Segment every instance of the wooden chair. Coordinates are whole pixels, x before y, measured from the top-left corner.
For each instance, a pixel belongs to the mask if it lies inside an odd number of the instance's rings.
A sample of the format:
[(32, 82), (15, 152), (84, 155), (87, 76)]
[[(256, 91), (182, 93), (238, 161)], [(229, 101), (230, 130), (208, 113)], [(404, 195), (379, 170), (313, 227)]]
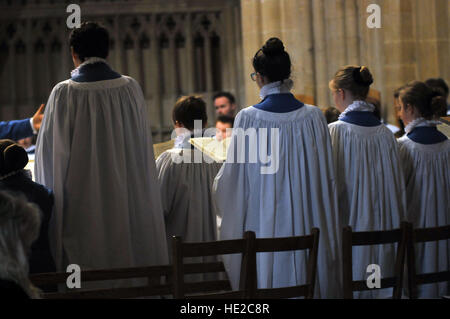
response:
[[(42, 297), (45, 299), (97, 299), (120, 298), (132, 298), (156, 296), (172, 295), (172, 286), (168, 279), (171, 274), (172, 267), (168, 265), (163, 266), (137, 267), (133, 268), (113, 269), (91, 270), (81, 271), (81, 283), (82, 289), (69, 289), (64, 292), (60, 292), (44, 293)], [(144, 286), (101, 289), (83, 289), (83, 283), (125, 279), (136, 279), (139, 278), (148, 278), (148, 284)], [(65, 284), (68, 276), (72, 273), (43, 273), (41, 274), (34, 274), (29, 277), (32, 283), (38, 287), (60, 284)], [(161, 283), (161, 279), (165, 279), (165, 283)]]
[(399, 229), (383, 231), (353, 232), (350, 226), (345, 227), (343, 231), (343, 240), (342, 244), (343, 254), (343, 277), (344, 299), (353, 299), (353, 291), (360, 291), (371, 290), (367, 285), (366, 280), (353, 281), (352, 250), (352, 246), (362, 246), (377, 245), (397, 243), (397, 249), (394, 273), (394, 277), (384, 278), (381, 279), (381, 288), (389, 288), (393, 287), (393, 299), (400, 299), (402, 294), (402, 288), (407, 239), (407, 223), (402, 223), (401, 228)]
[[(198, 243), (184, 243), (180, 237), (173, 237), (172, 242), (174, 297), (177, 299), (183, 299), (187, 298), (194, 299), (242, 299), (247, 298), (247, 286), (248, 262), (247, 254), (249, 250), (248, 246), (249, 238), (256, 236), (253, 232), (246, 232), (243, 239), (210, 242)], [(213, 256), (224, 255), (228, 254), (242, 254), (240, 286), (238, 291), (232, 291), (229, 280), (220, 280), (193, 282), (185, 282), (185, 275), (197, 273), (215, 273), (226, 272), (222, 262), (210, 262), (190, 264), (184, 264), (184, 258)]]
[[(251, 250), (249, 253), (249, 268), (251, 269), (247, 284), (250, 298), (261, 299), (274, 299), (283, 298), (304, 297), (311, 300), (314, 296), (314, 291), (316, 276), (319, 239), (319, 228), (312, 228), (311, 235), (305, 236), (290, 237), (284, 238), (266, 238), (256, 239), (250, 238), (249, 246)], [(298, 251), (297, 250), (309, 250), (307, 266), (306, 284), (288, 287), (261, 289), (257, 289), (257, 276), (256, 253), (271, 252)]]
[(418, 274), (416, 273), (415, 254), (414, 244), (435, 241), (446, 240), (450, 240), (450, 225), (441, 227), (431, 228), (413, 229), (412, 224), (408, 223), (407, 228), (408, 226), (409, 237), (407, 249), (408, 279), (408, 283), (409, 295), (411, 299), (417, 299), (417, 286), (425, 284), (443, 282), (447, 281), (450, 282), (450, 270), (434, 273)]

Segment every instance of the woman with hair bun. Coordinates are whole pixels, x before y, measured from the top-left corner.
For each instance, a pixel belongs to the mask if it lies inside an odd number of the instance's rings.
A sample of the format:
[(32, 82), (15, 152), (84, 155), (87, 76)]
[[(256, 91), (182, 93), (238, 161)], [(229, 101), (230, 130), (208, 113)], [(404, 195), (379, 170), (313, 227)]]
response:
[[(214, 195), (219, 212), (222, 216), (221, 240), (241, 238), (246, 230), (255, 231), (257, 238), (268, 238), (309, 235), (312, 227), (320, 228), (320, 246), (318, 252), (318, 278), (315, 291), (317, 298), (335, 298), (340, 296), (340, 265), (339, 224), (337, 212), (336, 186), (332, 158), (331, 143), (326, 121), (320, 109), (314, 106), (306, 105), (296, 99), (290, 91), (293, 83), (290, 79), (291, 63), (289, 55), (285, 50), (282, 41), (272, 37), (255, 55), (253, 60), (254, 73), (250, 74), (260, 89), (261, 102), (253, 106), (244, 109), (237, 115), (226, 162), (222, 167), (215, 180)], [(258, 254), (257, 260), (258, 266), (257, 283), (259, 288), (275, 288), (304, 284), (306, 280), (306, 254), (302, 252), (291, 252), (267, 253)], [(234, 289), (238, 288), (241, 256), (237, 255), (223, 256), (226, 268)]]
[[(439, 122), (435, 120), (446, 106), (446, 101), (440, 92), (433, 90), (424, 83), (416, 81), (404, 86), (399, 94), (400, 108), (400, 116), (405, 124), (405, 136), (398, 139), (400, 156), (402, 164), (406, 186), (407, 202), (407, 218), (415, 228), (429, 228), (450, 225), (450, 142), (446, 136), (437, 130), (436, 126)], [(445, 271), (450, 270), (450, 241), (440, 241), (420, 244), (416, 245), (416, 273), (425, 273)], [(417, 286), (418, 298), (439, 298), (449, 293), (450, 286), (447, 282)]]
[[(345, 66), (338, 70), (334, 78), (329, 84), (336, 107), (341, 113), (337, 122), (329, 124), (337, 175), (339, 211), (344, 225), (350, 225), (354, 231), (377, 231), (394, 229), (399, 227), (404, 215), (405, 204), (405, 189), (401, 169), (399, 163), (398, 146), (392, 133), (374, 114), (375, 106), (366, 101), (373, 78), (368, 68), (364, 66)], [(382, 246), (358, 247), (353, 249), (353, 280), (367, 280), (367, 266), (371, 264), (381, 265), (383, 278), (393, 275), (395, 260), (395, 245), (384, 245)], [(374, 290), (354, 293), (354, 298), (387, 298), (392, 295), (392, 289), (374, 289)]]

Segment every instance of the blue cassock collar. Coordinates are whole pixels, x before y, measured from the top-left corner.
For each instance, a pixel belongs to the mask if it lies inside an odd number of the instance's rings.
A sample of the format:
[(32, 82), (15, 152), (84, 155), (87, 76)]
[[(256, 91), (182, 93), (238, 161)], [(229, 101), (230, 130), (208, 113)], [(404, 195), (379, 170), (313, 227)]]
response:
[(369, 127), (373, 127), (378, 126), (382, 124), (380, 120), (371, 112), (365, 111), (353, 111), (348, 113), (340, 120), (351, 124), (352, 124), (360, 126)]
[(448, 138), (435, 127), (433, 126), (422, 126), (414, 128), (409, 134), (406, 135), (410, 138), (410, 139), (417, 143), (429, 145), (434, 144), (440, 143), (446, 141)]
[(72, 77), (71, 80), (78, 82), (94, 82), (108, 80), (116, 79), (121, 77), (121, 75), (111, 69), (107, 64), (102, 62), (97, 62), (99, 63), (89, 64), (85, 65), (80, 68), (78, 74)]
[(258, 104), (254, 105), (255, 108), (266, 111), (276, 113), (286, 113), (294, 111), (299, 109), (305, 105), (296, 99), (291, 93), (281, 93), (279, 94), (271, 94), (266, 96), (264, 100), (263, 100)]

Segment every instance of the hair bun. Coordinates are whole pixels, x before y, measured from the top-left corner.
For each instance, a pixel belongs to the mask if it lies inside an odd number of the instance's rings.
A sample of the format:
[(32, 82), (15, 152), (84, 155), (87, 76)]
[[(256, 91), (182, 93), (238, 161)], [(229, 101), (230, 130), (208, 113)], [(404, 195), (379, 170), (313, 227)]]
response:
[(437, 118), (446, 116), (447, 112), (447, 104), (445, 98), (438, 92), (435, 91), (432, 93), (430, 107), (432, 113), (434, 117), (438, 117)]
[(280, 39), (274, 37), (269, 39), (262, 48), (263, 53), (268, 56), (273, 56), (282, 54), (285, 50), (283, 43)]
[(28, 161), (28, 156), (24, 148), (16, 144), (12, 144), (5, 149), (3, 153), (4, 160), (5, 170), (7, 173), (22, 169), (27, 165)]
[(370, 86), (373, 82), (373, 77), (371, 73), (367, 67), (363, 66), (354, 69), (353, 75), (355, 82), (361, 85), (368, 86)]

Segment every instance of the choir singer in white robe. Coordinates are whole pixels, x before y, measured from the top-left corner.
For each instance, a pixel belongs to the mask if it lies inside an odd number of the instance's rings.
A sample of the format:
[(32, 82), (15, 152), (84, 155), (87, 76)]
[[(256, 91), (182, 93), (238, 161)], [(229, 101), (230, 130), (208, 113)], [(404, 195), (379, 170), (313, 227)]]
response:
[(72, 73), (72, 78), (56, 85), (50, 95), (45, 112), (44, 121), (37, 142), (35, 174), (37, 181), (54, 190), (55, 206), (50, 235), (58, 270), (65, 271), (68, 264), (78, 264), (82, 269), (113, 268), (167, 264), (168, 260), (165, 229), (152, 145), (152, 138), (148, 119), (146, 102), (139, 84), (132, 78), (118, 74), (109, 67), (105, 59), (108, 55), (109, 39), (107, 30), (96, 23), (88, 22), (72, 32), (70, 38), (73, 58), (76, 68)]
[[(171, 236), (181, 236), (184, 242), (205, 242), (217, 240), (216, 211), (211, 196), (214, 179), (222, 165), (193, 147), (188, 140), (197, 134), (201, 134), (207, 123), (206, 103), (200, 98), (193, 96), (179, 98), (172, 112), (176, 136), (174, 148), (165, 152), (158, 157), (156, 163), (161, 191), (163, 209), (165, 217), (169, 252), (171, 251)], [(192, 260), (189, 262), (202, 262), (202, 260)], [(199, 127), (194, 131), (195, 124)], [(213, 260), (209, 257), (208, 262)]]
[[(281, 41), (272, 37), (254, 56), (253, 65), (255, 72), (251, 75), (261, 89), (260, 95), (263, 100), (258, 104), (244, 109), (237, 115), (226, 162), (217, 176), (215, 181), (214, 194), (219, 211), (223, 217), (221, 228), (221, 239), (242, 238), (244, 232), (250, 230), (255, 232), (257, 238), (270, 238), (309, 235), (312, 227), (320, 227), (320, 238), (316, 287), (314, 296), (322, 298), (340, 298), (341, 284), (339, 231), (340, 227), (337, 214), (336, 191), (330, 138), (325, 118), (319, 108), (301, 103), (289, 92), (292, 87), (290, 58)], [(304, 284), (306, 279), (306, 252), (259, 253), (257, 257), (257, 283), (259, 288), (275, 288)], [(223, 256), (226, 268), (234, 289), (238, 288), (241, 255)]]
[[(441, 123), (435, 120), (435, 115), (447, 108), (445, 98), (439, 96), (439, 92), (433, 90), (424, 83), (415, 81), (410, 83), (400, 90), (399, 98), (400, 104), (400, 116), (405, 124), (406, 135), (398, 140), (400, 147), (400, 154), (405, 179), (407, 195), (407, 219), (416, 228), (429, 228), (450, 225), (450, 142), (446, 136), (437, 130), (436, 125)], [(430, 242), (416, 245), (416, 274), (446, 271), (450, 270), (450, 241)], [(418, 298), (439, 298), (450, 293), (448, 282), (417, 286)]]
[[(350, 225), (354, 231), (369, 231), (388, 230), (399, 228), (404, 214), (405, 204), (405, 188), (399, 161), (398, 147), (393, 134), (373, 113), (375, 106), (365, 101), (374, 78), (367, 67), (349, 66), (340, 68), (330, 83), (330, 88), (333, 94), (335, 105), (341, 113), (337, 122), (329, 124), (338, 184), (339, 211), (344, 225)], [(365, 246), (353, 248), (353, 280), (366, 280), (368, 276), (367, 267), (372, 264), (378, 264), (381, 268), (381, 277), (388, 277), (393, 275), (395, 259), (395, 245), (383, 245), (381, 246)], [(392, 289), (377, 289), (372, 291), (354, 292), (355, 298), (387, 298), (392, 296)]]

